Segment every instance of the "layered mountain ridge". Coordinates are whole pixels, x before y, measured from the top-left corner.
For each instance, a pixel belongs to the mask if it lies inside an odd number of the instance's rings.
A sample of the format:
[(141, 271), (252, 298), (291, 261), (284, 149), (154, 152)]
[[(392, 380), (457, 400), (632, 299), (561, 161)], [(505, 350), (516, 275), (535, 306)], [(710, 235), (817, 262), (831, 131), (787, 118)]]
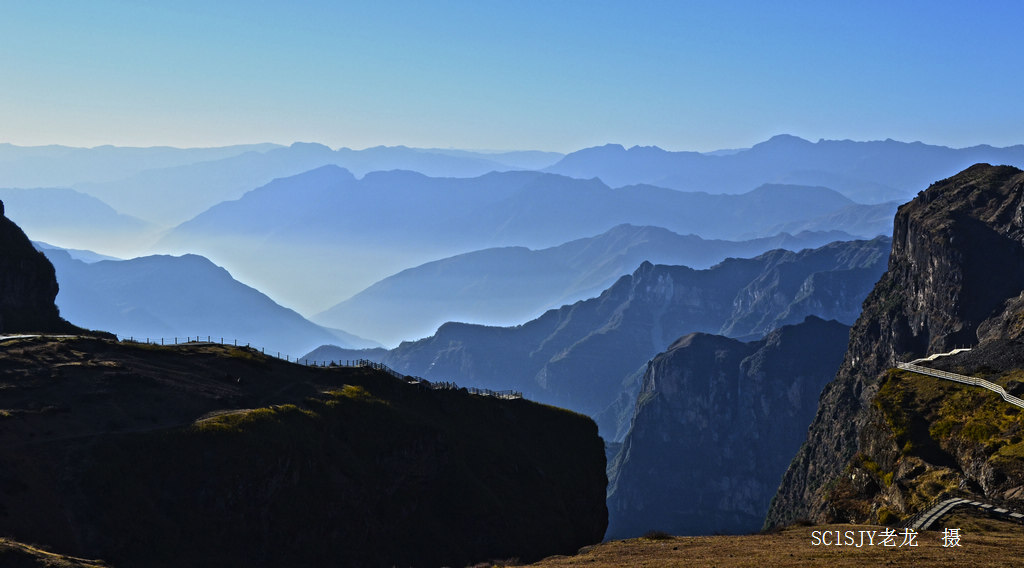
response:
[(533, 559), (572, 552), (600, 540), (607, 526), (605, 453), (592, 419), (525, 400), (478, 396), (410, 381), (369, 367), (313, 368), (286, 362), (245, 347), (204, 343), (168, 346), (117, 342), (109, 334), (85, 332), (60, 319), (54, 300), (58, 290), (53, 267), (13, 222), (0, 218), (0, 384), (0, 534), (37, 546), (24, 546), (3, 538), (0, 562), (33, 563), (41, 557), (50, 566), (65, 561), (57, 555), (40, 554), (40, 543), (80, 557), (101, 558), (118, 566), (413, 566), (468, 565), (494, 558)]
[(748, 258), (773, 249), (799, 250), (819, 247), (832, 241), (854, 239), (842, 231), (787, 233), (746, 241), (707, 240), (694, 235), (680, 235), (659, 227), (619, 225), (600, 235), (576, 240), (551, 248), (536, 250), (519, 247), (490, 248), (430, 262), (385, 278), (345, 301), (311, 318), (316, 322), (375, 339), (389, 345), (431, 335), (443, 322), (452, 321), (490, 325), (509, 325), (533, 319), (549, 309), (597, 295), (646, 259), (654, 264), (683, 265), (699, 269), (707, 268), (729, 257)]
[[(630, 400), (615, 402), (623, 391), (636, 391), (635, 374), (651, 358), (681, 336), (690, 332), (727, 333), (734, 337), (756, 337), (785, 324), (801, 322), (808, 314), (851, 323), (859, 312), (861, 301), (883, 270), (884, 252), (891, 247), (888, 238), (880, 237), (870, 241), (839, 242), (799, 252), (774, 250), (752, 259), (729, 259), (707, 270), (644, 263), (632, 274), (624, 276), (599, 296), (550, 311), (524, 324), (512, 327), (494, 327), (456, 323), (444, 323), (431, 338), (404, 343), (384, 354), (372, 354), (397, 370), (434, 380), (454, 380), (460, 384), (496, 389), (516, 388), (536, 400), (565, 407), (594, 416), (609, 410), (598, 421), (604, 436), (615, 439), (633, 406)], [(344, 360), (367, 356), (362, 353), (325, 347), (305, 355), (312, 360)], [(827, 277), (831, 271), (847, 271), (844, 278)]]

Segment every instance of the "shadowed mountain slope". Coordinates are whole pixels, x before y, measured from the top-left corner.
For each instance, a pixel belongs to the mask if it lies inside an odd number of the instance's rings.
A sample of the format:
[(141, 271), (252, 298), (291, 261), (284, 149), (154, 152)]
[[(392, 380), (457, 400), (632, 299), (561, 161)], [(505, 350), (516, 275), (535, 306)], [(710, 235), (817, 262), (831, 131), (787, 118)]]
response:
[(835, 374), (847, 345), (849, 327), (834, 321), (827, 322), (812, 316), (800, 324), (783, 326), (759, 341), (744, 343), (717, 335), (691, 334), (681, 338), (647, 364), (630, 429), (614, 462), (610, 465), (609, 506), (609, 530), (605, 538), (637, 537), (653, 529), (684, 535), (724, 533), (747, 533), (758, 530), (789, 461), (805, 438), (807, 427), (813, 418), (821, 389)]
[[(985, 341), (1012, 339), (1020, 321), (1019, 300), (1024, 284), (1024, 173), (1015, 168), (979, 164), (933, 185), (898, 210), (888, 270), (865, 300), (863, 312), (851, 331), (849, 348), (835, 380), (825, 388), (807, 441), (788, 469), (768, 516), (768, 525), (783, 524), (799, 517), (861, 519), (877, 518), (881, 511), (861, 498), (847, 500), (843, 497), (871, 495), (872, 476), (856, 477), (860, 451), (887, 469), (874, 472), (896, 471), (902, 451), (920, 457), (913, 443), (885, 454), (881, 449), (910, 441), (901, 437), (898, 420), (886, 427), (879, 395), (893, 402), (893, 391), (884, 391), (890, 379), (886, 371), (903, 361)], [(950, 449), (940, 431), (930, 431), (926, 418), (907, 409), (906, 425), (920, 418), (926, 434), (915, 443)], [(890, 492), (889, 511), (904, 509), (909, 500), (900, 505)], [(840, 482), (852, 475), (860, 481), (849, 487)], [(948, 456), (938, 460), (947, 467), (956, 460)], [(974, 479), (979, 470), (975, 468), (965, 479)], [(925, 470), (908, 467), (919, 474)]]
[[(595, 415), (609, 408), (629, 385), (623, 383), (656, 354), (666, 349), (676, 339), (689, 332), (722, 333), (727, 327), (733, 337), (758, 336), (785, 324), (801, 322), (808, 314), (852, 323), (863, 299), (883, 270), (884, 253), (891, 246), (887, 237), (868, 241), (841, 242), (799, 252), (772, 251), (751, 259), (729, 259), (707, 270), (644, 263), (632, 274), (623, 277), (597, 297), (549, 311), (538, 318), (516, 327), (491, 327), (448, 322), (427, 339), (403, 343), (382, 358), (389, 365), (410, 374), (499, 390), (514, 388), (535, 399)], [(358, 353), (322, 348), (307, 356), (320, 360), (357, 358)], [(598, 421), (605, 436), (611, 436), (619, 427), (616, 416)], [(842, 275), (828, 276), (833, 271), (844, 271)]]
[(7, 334), (20, 332), (49, 333), (76, 333), (82, 331), (61, 318), (54, 301), (58, 293), (58, 286), (52, 266), (43, 254), (35, 249), (22, 230), (4, 215), (5, 205), (0, 200), (0, 333)]

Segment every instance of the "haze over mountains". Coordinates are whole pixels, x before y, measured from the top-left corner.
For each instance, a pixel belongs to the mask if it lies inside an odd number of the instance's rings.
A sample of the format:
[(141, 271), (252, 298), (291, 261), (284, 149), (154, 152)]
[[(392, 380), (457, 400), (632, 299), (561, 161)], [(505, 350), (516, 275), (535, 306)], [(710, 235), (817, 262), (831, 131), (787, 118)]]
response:
[[(327, 166), (289, 178), (279, 179), (238, 199), (220, 204), (169, 232), (156, 247), (170, 253), (197, 252), (224, 266), (246, 282), (258, 282), (272, 296), (304, 312), (323, 310), (399, 270), (455, 254), (497, 246), (549, 247), (602, 233), (619, 224), (659, 226), (674, 232), (718, 239), (741, 239), (771, 236), (768, 229), (781, 223), (810, 220), (849, 207), (853, 202), (829, 189), (793, 186), (764, 186), (740, 195), (689, 193), (650, 186), (634, 186), (612, 189), (598, 180), (582, 180), (534, 172), (493, 173), (475, 178), (431, 178), (416, 173), (399, 171), (371, 173), (359, 180), (342, 168)], [(860, 236), (878, 227), (840, 226), (827, 227)]]
[[(455, 255), (495, 247), (518, 246), (545, 248), (600, 234), (621, 223), (656, 226), (709, 239), (739, 240), (805, 231), (839, 230), (864, 239), (887, 232), (897, 199), (909, 198), (922, 184), (948, 174), (952, 164), (982, 160), (1023, 165), (1021, 147), (953, 149), (916, 143), (828, 141), (810, 142), (789, 136), (779, 136), (750, 148), (708, 153), (667, 152), (653, 147), (627, 150), (610, 146), (585, 149), (565, 156), (536, 152), (495, 153), (397, 147), (334, 150), (318, 144), (232, 146), (213, 149), (3, 147), (0, 187), (70, 186), (115, 204), (114, 210), (135, 219), (116, 218), (126, 228), (117, 238), (101, 239), (105, 223), (85, 217), (59, 227), (25, 218), (25, 228), (33, 238), (68, 248), (82, 248), (123, 257), (157, 253), (202, 254), (281, 303), (310, 316), (350, 298), (376, 282), (411, 267)], [(362, 179), (347, 179), (338, 172), (335, 186), (349, 188), (329, 197), (324, 174), (303, 173), (322, 164), (340, 164)], [(544, 168), (599, 182), (507, 170)], [(59, 194), (39, 194), (40, 207), (61, 207)], [(844, 193), (853, 200), (820, 207), (834, 196), (820, 187)], [(152, 228), (176, 224), (195, 214), (159, 241)], [(416, 170), (429, 176), (374, 171), (394, 168)], [(735, 203), (718, 193), (750, 193)], [(650, 183), (691, 191), (683, 194), (644, 184)], [(268, 199), (254, 199), (274, 187)]]
[(662, 228), (621, 225), (599, 235), (540, 250), (517, 247), (490, 248), (423, 264), (388, 277), (312, 318), (319, 323), (376, 339), (388, 345), (396, 345), (403, 340), (426, 337), (447, 321), (501, 325), (512, 325), (535, 318), (546, 310), (598, 295), (622, 275), (630, 272), (643, 262), (706, 268), (729, 257), (752, 257), (771, 249), (799, 250), (818, 247), (833, 241), (853, 239), (849, 234), (838, 231), (785, 234), (745, 241), (706, 240), (694, 235), (682, 236)]
[(44, 252), (53, 265), (60, 288), (56, 302), (63, 316), (91, 329), (114, 330), (123, 338), (130, 337), (140, 340), (165, 338), (169, 344), (175, 337), (182, 341), (189, 336), (211, 337), (214, 341), (235, 340), (294, 358), (315, 345), (326, 343), (346, 344), (354, 348), (372, 347), (377, 344), (343, 332), (318, 326), (292, 310), (280, 306), (258, 291), (233, 279), (226, 270), (197, 255), (141, 257), (129, 260), (99, 260), (87, 262), (73, 258), (68, 251), (44, 247)]
[(278, 178), (291, 176), (326, 165), (338, 165), (361, 177), (370, 172), (400, 169), (419, 172), (432, 177), (475, 177), (489, 172), (523, 169), (538, 169), (559, 160), (561, 154), (545, 152), (510, 152), (486, 154), (477, 152), (418, 149), (403, 147), (376, 147), (363, 150), (339, 149), (335, 151), (321, 144), (296, 143), (289, 146), (249, 152), (213, 160), (146, 170), (122, 179), (102, 182), (86, 182), (75, 184), (76, 188), (103, 199), (116, 209), (167, 227), (182, 223), (220, 202), (239, 198), (246, 192)]
[[(1024, 164), (1024, 147), (955, 149), (895, 142), (808, 141), (780, 135), (752, 148), (700, 154), (608, 145), (564, 155), (539, 152), (492, 153), (399, 147), (333, 150), (318, 144), (237, 146), (203, 151), (164, 149), (0, 149), (13, 166), (10, 179), (26, 180), (32, 163), (69, 166), (64, 175), (94, 175), (59, 187), (0, 188), (7, 215), (23, 224), (51, 260), (60, 284), (59, 315), (78, 325), (134, 337), (222, 336), (321, 362), (367, 358), (430, 381), (521, 392), (528, 398), (588, 415), (608, 443), (610, 536), (636, 536), (653, 528), (685, 533), (755, 531), (767, 512), (773, 523), (842, 509), (860, 515), (859, 502), (894, 511), (892, 490), (851, 487), (859, 500), (837, 504), (815, 471), (832, 476), (857, 465), (849, 440), (890, 418), (864, 410), (885, 385), (883, 358), (941, 348), (983, 332), (1017, 339), (1015, 248), (1004, 244), (1019, 237), (1016, 203), (994, 205), (1021, 187), (1018, 170), (977, 166), (938, 186), (974, 206), (963, 219), (926, 214), (928, 204), (953, 199), (933, 187), (897, 212), (898, 205), (963, 161), (981, 159)], [(866, 450), (906, 485), (916, 483), (881, 435)], [(910, 309), (896, 287), (928, 291), (935, 304), (926, 320), (895, 312)], [(1010, 267), (1009, 284), (981, 275), (992, 259)], [(938, 262), (947, 268), (921, 279), (908, 273)], [(943, 301), (966, 314), (960, 324), (943, 316)], [(109, 162), (109, 176), (86, 164), (90, 155)], [(815, 407), (821, 389), (834, 375), (848, 349), (839, 377)], [(817, 407), (812, 440), (798, 450)], [(837, 427), (831, 408), (853, 421)], [(963, 257), (963, 267), (946, 252), (947, 245)], [(931, 229), (949, 244), (920, 236)], [(926, 259), (911, 241), (927, 244)]]
[[(623, 406), (632, 407), (632, 399), (618, 400), (623, 393), (636, 392), (629, 379), (653, 356), (684, 334), (697, 331), (743, 338), (758, 337), (785, 324), (802, 322), (807, 314), (852, 323), (859, 312), (861, 302), (884, 269), (884, 254), (891, 247), (889, 238), (880, 237), (870, 241), (839, 242), (799, 252), (773, 250), (752, 259), (729, 259), (706, 270), (643, 263), (636, 271), (619, 279), (599, 296), (551, 310), (533, 320), (514, 327), (492, 327), (453, 322), (442, 325), (432, 337), (404, 343), (386, 353), (376, 352), (371, 355), (400, 371), (426, 378), (494, 389), (516, 389), (535, 400), (564, 407), (597, 417), (603, 437), (616, 440), (630, 416), (622, 416)], [(317, 360), (345, 360), (367, 355), (335, 348), (321, 348), (305, 356)]]
[(878, 203), (895, 200), (905, 201), (934, 181), (948, 177), (975, 163), (1024, 164), (1024, 144), (1000, 149), (985, 145), (958, 149), (924, 144), (919, 142), (908, 143), (891, 140), (864, 142), (845, 140), (820, 140), (815, 143), (790, 135), (779, 135), (750, 148), (717, 155), (710, 155), (693, 152), (669, 152), (656, 147), (635, 147), (627, 149), (615, 144), (581, 150), (570, 154), (545, 171), (576, 177), (596, 176), (613, 186), (646, 183), (687, 191), (713, 190), (724, 193), (738, 193), (762, 183), (783, 183), (827, 186), (861, 203)]
[(0, 189), (0, 198), (5, 204), (10, 218), (24, 228), (34, 240), (56, 243), (73, 243), (72, 249), (100, 250), (116, 256), (129, 255), (139, 250), (141, 244), (158, 237), (158, 228), (140, 219), (119, 213), (99, 199), (71, 189), (49, 188), (29, 189)]

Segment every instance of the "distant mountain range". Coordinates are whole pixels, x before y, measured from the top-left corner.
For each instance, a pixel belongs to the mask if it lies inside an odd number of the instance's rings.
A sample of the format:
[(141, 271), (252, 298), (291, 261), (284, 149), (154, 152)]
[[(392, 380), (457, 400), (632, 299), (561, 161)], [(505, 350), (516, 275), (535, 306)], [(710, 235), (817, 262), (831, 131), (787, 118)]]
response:
[(345, 168), (358, 177), (373, 171), (411, 170), (435, 177), (476, 177), (489, 172), (523, 169), (538, 169), (549, 165), (561, 158), (561, 154), (542, 152), (483, 153), (464, 151), (418, 149), (401, 146), (368, 148), (364, 150), (339, 149), (335, 151), (321, 144), (295, 143), (290, 146), (247, 152), (218, 159), (145, 170), (121, 179), (99, 182), (86, 181), (75, 184), (75, 188), (100, 198), (116, 209), (167, 227), (184, 222), (220, 202), (237, 199), (250, 189), (264, 185), (277, 178), (292, 176), (326, 165), (336, 165)]
[(584, 149), (570, 154), (544, 171), (580, 178), (598, 177), (611, 186), (646, 183), (687, 191), (738, 193), (764, 183), (780, 183), (828, 186), (861, 203), (879, 203), (896, 200), (905, 202), (933, 181), (947, 177), (975, 163), (986, 162), (997, 164), (1024, 165), (1024, 145), (996, 148), (984, 145), (960, 149), (890, 140), (865, 142), (822, 140), (814, 143), (790, 135), (779, 135), (750, 148), (725, 154), (708, 155), (695, 152), (669, 152), (656, 147), (633, 147), (628, 150), (616, 144)]
[[(744, 239), (773, 235), (769, 229), (782, 223), (807, 221), (840, 211), (854, 203), (826, 187), (764, 186), (740, 195), (689, 193), (650, 186), (634, 186), (612, 189), (598, 180), (583, 180), (534, 172), (492, 173), (475, 178), (436, 178), (400, 171), (370, 173), (359, 181), (342, 167), (326, 166), (289, 178), (280, 179), (245, 194), (242, 198), (217, 205), (168, 233), (158, 245), (158, 252), (203, 254), (248, 282), (256, 283), (269, 295), (307, 313), (319, 312), (400, 270), (451, 255), (500, 246), (550, 247), (604, 232), (619, 224), (660, 226), (674, 232), (716, 239)], [(859, 226), (830, 226), (827, 230), (839, 230), (859, 237), (866, 236)]]
[(224, 269), (197, 255), (141, 257), (129, 260), (100, 260), (89, 263), (74, 259), (69, 252), (60, 249), (40, 247), (55, 267), (59, 287), (56, 302), (63, 316), (88, 328), (109, 331), (123, 338), (132, 336), (139, 339), (208, 336), (230, 340), (234, 339), (293, 357), (326, 342), (337, 342), (355, 347), (373, 347), (377, 344), (338, 330), (325, 328), (308, 321), (292, 310), (280, 306), (258, 291), (237, 281)]
[(39, 187), (68, 187), (81, 182), (97, 182), (112, 181), (134, 175), (145, 170), (164, 168), (199, 162), (221, 159), (249, 152), (263, 152), (280, 146), (268, 143), (206, 148), (131, 147), (100, 146), (92, 148), (71, 147), (58, 145), (38, 146), (18, 146), (0, 142), (0, 187), (34, 188)]
[(694, 235), (682, 236), (662, 228), (620, 225), (598, 236), (575, 240), (556, 247), (538, 250), (516, 247), (490, 248), (427, 263), (385, 278), (347, 300), (310, 318), (320, 324), (342, 329), (392, 345), (430, 335), (443, 323), (449, 321), (495, 325), (511, 325), (535, 318), (546, 310), (597, 295), (622, 275), (631, 271), (645, 260), (655, 264), (684, 265), (699, 269), (708, 267), (730, 257), (748, 258), (773, 249), (799, 250), (819, 247), (831, 241), (854, 239), (842, 231), (804, 232), (794, 236), (786, 234), (746, 241), (706, 240)]
[[(430, 338), (404, 343), (386, 353), (376, 352), (372, 355), (400, 371), (434, 380), (452, 380), (468, 386), (521, 390), (530, 398), (596, 416), (604, 438), (614, 440), (632, 411), (632, 402), (615, 401), (623, 392), (637, 387), (628, 382), (638, 369), (682, 335), (693, 332), (722, 333), (734, 337), (757, 337), (783, 325), (802, 322), (808, 314), (850, 323), (859, 315), (861, 302), (885, 268), (885, 255), (892, 241), (881, 236), (871, 241), (840, 242), (799, 252), (771, 251), (752, 259), (729, 259), (707, 270), (644, 263), (632, 274), (623, 277), (597, 297), (551, 310), (536, 319), (515, 327), (493, 327), (447, 322)], [(369, 355), (325, 346), (305, 356), (317, 360), (353, 359)]]

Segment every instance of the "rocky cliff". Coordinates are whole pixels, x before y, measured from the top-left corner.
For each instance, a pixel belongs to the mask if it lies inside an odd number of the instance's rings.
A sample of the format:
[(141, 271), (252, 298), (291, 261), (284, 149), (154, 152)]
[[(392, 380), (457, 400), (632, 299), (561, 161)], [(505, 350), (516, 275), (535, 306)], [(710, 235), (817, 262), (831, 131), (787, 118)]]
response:
[[(432, 337), (402, 344), (382, 357), (387, 364), (411, 374), (496, 389), (516, 388), (534, 399), (592, 415), (615, 417), (621, 407), (632, 408), (632, 402), (617, 401), (633, 374), (679, 337), (692, 332), (721, 333), (735, 337), (757, 339), (769, 331), (812, 315), (853, 323), (862, 300), (882, 272), (890, 241), (882, 237), (869, 241), (840, 242), (798, 252), (772, 251), (751, 259), (729, 259), (707, 270), (645, 263), (597, 297), (552, 310), (518, 327), (496, 327), (455, 323), (444, 324)], [(357, 358), (357, 353), (321, 349), (307, 357), (321, 360)], [(611, 438), (620, 425), (612, 417), (598, 422), (604, 435)]]
[(54, 302), (58, 289), (53, 267), (43, 254), (35, 249), (23, 231), (3, 214), (3, 205), (0, 201), (0, 333), (6, 334), (24, 332), (72, 333), (79, 330), (61, 318)]
[[(889, 402), (902, 400), (891, 385), (885, 390), (886, 372), (898, 362), (963, 346), (1005, 339), (1021, 326), (1015, 307), (1024, 288), (1024, 173), (1015, 168), (980, 164), (933, 185), (898, 210), (894, 223), (893, 244), (887, 271), (865, 300), (862, 314), (851, 331), (849, 348), (836, 378), (825, 388), (806, 442), (787, 471), (767, 517), (767, 525), (780, 525), (805, 516), (813, 520), (865, 520), (879, 514), (879, 507), (844, 504), (844, 497), (861, 491), (840, 487), (840, 480), (867, 457), (873, 464), (882, 445), (889, 446), (890, 457), (877, 457), (893, 468), (903, 447), (891, 448), (897, 441), (906, 444), (882, 411)], [(932, 418), (920, 413), (906, 419), (928, 433)], [(932, 449), (943, 447), (929, 434), (935, 444), (919, 439)], [(950, 455), (924, 458), (955, 461)], [(893, 482), (894, 474), (884, 484)]]
[(743, 533), (758, 530), (792, 454), (799, 448), (816, 408), (821, 388), (834, 376), (846, 348), (849, 327), (810, 316), (804, 323), (782, 327), (759, 341), (746, 343), (716, 335), (689, 334), (649, 362), (629, 432), (610, 470), (608, 538), (635, 537), (655, 528), (677, 534)]

